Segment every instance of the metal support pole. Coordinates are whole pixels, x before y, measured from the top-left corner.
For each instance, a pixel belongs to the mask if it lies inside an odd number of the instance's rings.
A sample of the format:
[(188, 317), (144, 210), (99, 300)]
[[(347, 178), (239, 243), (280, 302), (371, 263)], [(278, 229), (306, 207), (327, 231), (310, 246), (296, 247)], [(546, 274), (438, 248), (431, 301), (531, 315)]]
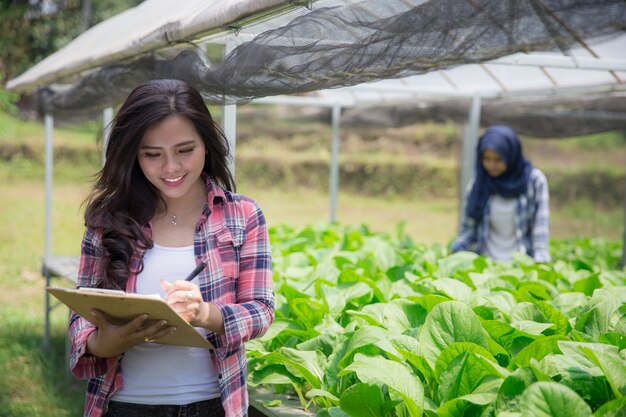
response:
[(625, 193), (624, 206), (624, 228), (622, 244), (623, 245), (622, 256), (621, 265), (622, 269), (626, 269), (626, 195)]
[(474, 175), (475, 165), (475, 153), (480, 125), (481, 109), (481, 95), (475, 94), (472, 99), (469, 110), (468, 121), (464, 128), (464, 137), (462, 147), (461, 172), (461, 178), (459, 190), (460, 205), (459, 222), (462, 220), (466, 205), (465, 198), (465, 192), (468, 184)]
[(102, 151), (102, 155), (101, 157), (102, 165), (103, 167), (106, 161), (106, 152), (108, 144), (111, 127), (111, 123), (113, 118), (113, 108), (110, 107), (103, 110), (103, 116)]
[[(46, 265), (51, 256), (52, 250), (52, 190), (53, 168), (53, 133), (54, 121), (52, 115), (46, 114), (44, 119), (45, 137), (45, 225), (44, 248), (44, 270), (46, 281), (46, 289), (50, 284), (50, 273)], [(44, 288), (45, 306), (45, 317), (43, 343), (44, 348), (48, 348), (50, 343), (50, 296)]]
[(341, 105), (334, 105), (332, 108), (332, 136), (331, 151), (330, 188), (330, 222), (332, 223), (336, 222), (337, 199), (339, 176), (339, 157), (340, 135), (339, 136), (340, 127)]
[[(222, 115), (222, 129), (229, 145), (229, 153), (228, 168), (234, 179), (235, 177), (235, 167), (236, 145), (236, 120), (237, 104), (233, 105), (224, 105)], [(228, 55), (235, 47), (234, 41), (229, 40), (225, 43), (224, 50), (224, 56)]]

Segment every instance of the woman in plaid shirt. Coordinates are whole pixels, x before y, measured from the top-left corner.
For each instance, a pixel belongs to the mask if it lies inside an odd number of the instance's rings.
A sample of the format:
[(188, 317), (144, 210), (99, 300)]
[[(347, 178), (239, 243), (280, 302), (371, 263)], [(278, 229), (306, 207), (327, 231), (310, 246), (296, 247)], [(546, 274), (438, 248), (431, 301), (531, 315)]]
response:
[[(78, 286), (107, 288), (147, 294), (159, 293), (184, 318), (206, 336), (215, 349), (158, 344), (159, 338), (176, 330), (162, 321), (150, 325), (142, 315), (123, 325), (113, 324), (101, 311), (93, 310), (93, 324), (74, 313), (70, 318), (71, 368), (75, 376), (89, 380), (84, 415), (92, 417), (169, 416), (246, 416), (248, 405), (245, 342), (264, 334), (274, 319), (274, 300), (270, 248), (265, 219), (261, 210), (253, 200), (234, 192), (234, 180), (227, 167), (228, 144), (213, 120), (200, 94), (186, 83), (175, 80), (148, 81), (132, 91), (114, 119), (106, 152), (106, 162), (88, 199), (85, 216), (86, 230), (83, 242)], [(209, 260), (205, 269), (190, 282), (182, 279), (204, 260)]]
[(551, 258), (549, 252), (549, 196), (548, 185), (545, 175), (524, 158), (520, 141), (512, 128), (496, 125), (488, 128), (480, 139), (477, 148), (476, 173), (473, 180), (469, 185), (460, 233), (450, 249), (454, 252), (467, 250), (486, 255), (496, 260), (511, 260), (515, 252), (526, 254), (532, 257), (538, 262), (549, 262)]

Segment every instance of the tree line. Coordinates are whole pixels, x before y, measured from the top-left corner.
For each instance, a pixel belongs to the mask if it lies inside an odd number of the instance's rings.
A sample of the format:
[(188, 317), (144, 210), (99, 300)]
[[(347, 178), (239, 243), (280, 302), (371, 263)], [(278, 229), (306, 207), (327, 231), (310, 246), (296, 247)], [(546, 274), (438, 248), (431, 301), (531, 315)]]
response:
[(138, 5), (143, 0), (0, 0), (0, 86), (4, 86), (8, 80), (16, 77), (46, 57), (64, 46), (85, 30), (94, 25), (129, 8)]

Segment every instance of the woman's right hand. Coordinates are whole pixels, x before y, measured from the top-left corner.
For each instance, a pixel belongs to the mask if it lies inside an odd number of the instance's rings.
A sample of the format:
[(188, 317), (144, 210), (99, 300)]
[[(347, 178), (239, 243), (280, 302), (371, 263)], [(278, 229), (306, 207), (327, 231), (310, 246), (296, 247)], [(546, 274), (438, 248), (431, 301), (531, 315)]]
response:
[(99, 357), (105, 358), (117, 356), (131, 348), (142, 343), (152, 342), (166, 335), (174, 332), (176, 328), (168, 325), (166, 321), (162, 320), (146, 325), (147, 315), (139, 315), (132, 320), (124, 324), (117, 324), (110, 320), (106, 314), (99, 310), (92, 310), (93, 322), (98, 328), (88, 336), (87, 343), (87, 353)]

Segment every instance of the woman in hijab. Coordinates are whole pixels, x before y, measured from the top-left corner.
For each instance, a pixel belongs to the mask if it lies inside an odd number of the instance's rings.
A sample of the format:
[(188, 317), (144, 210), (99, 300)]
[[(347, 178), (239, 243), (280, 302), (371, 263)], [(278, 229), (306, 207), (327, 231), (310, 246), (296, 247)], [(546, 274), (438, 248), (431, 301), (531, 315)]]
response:
[(540, 262), (549, 262), (549, 194), (547, 181), (545, 175), (524, 158), (520, 141), (512, 129), (506, 126), (496, 125), (488, 128), (479, 140), (477, 148), (476, 173), (469, 186), (460, 232), (451, 248), (452, 252), (468, 250), (499, 260), (511, 260), (515, 252), (525, 254)]

